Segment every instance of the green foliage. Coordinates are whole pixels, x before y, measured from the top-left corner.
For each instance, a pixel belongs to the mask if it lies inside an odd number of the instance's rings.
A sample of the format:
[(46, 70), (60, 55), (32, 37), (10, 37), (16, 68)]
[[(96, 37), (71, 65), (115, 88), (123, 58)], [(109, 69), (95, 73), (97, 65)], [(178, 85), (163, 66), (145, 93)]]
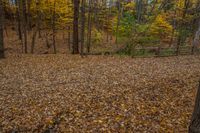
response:
[(147, 36), (140, 36), (136, 38), (136, 43), (141, 45), (142, 46), (158, 46), (160, 41), (160, 39), (159, 38), (155, 36), (149, 36), (151, 35)]
[(99, 31), (95, 28), (93, 28), (92, 31), (92, 44), (100, 44), (102, 42), (103, 38), (103, 33)]
[(114, 30), (115, 34), (119, 36), (120, 37), (129, 36), (132, 32), (133, 27), (135, 24), (135, 20), (134, 16), (130, 13), (125, 12), (123, 15), (123, 16), (119, 23), (119, 33), (117, 33), (117, 17), (114, 19), (115, 23)]

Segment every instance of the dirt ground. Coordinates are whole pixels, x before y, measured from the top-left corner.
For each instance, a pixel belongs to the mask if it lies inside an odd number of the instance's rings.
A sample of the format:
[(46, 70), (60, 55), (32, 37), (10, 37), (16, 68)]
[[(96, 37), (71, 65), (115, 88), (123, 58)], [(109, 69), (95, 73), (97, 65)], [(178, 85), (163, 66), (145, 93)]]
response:
[(79, 56), (66, 55), (62, 54), (55, 55), (10, 55), (5, 59), (0, 61), (0, 132), (153, 132), (187, 132), (187, 129), (193, 109), (196, 92), (200, 75), (200, 56), (190, 56), (159, 58), (134, 58), (114, 56), (90, 56), (83, 58)]

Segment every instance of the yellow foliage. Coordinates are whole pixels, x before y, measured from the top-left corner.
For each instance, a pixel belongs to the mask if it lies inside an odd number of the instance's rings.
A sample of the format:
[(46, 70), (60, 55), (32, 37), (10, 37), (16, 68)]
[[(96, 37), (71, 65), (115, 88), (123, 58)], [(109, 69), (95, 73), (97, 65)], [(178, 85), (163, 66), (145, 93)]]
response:
[(128, 9), (131, 10), (135, 8), (135, 2), (132, 2), (128, 3), (123, 7), (128, 10)]
[(171, 34), (173, 29), (172, 25), (169, 24), (169, 22), (167, 22), (165, 15), (158, 15), (152, 25), (150, 29), (150, 32), (155, 35), (159, 36), (161, 39), (167, 37), (169, 37)]

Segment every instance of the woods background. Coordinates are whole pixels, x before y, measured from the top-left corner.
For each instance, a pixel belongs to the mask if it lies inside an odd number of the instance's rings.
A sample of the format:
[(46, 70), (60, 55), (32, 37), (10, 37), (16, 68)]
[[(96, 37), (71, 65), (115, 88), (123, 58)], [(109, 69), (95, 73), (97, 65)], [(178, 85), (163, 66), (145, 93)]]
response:
[(6, 51), (20, 53), (44, 54), (55, 53), (71, 53), (76, 54), (103, 53), (107, 52), (130, 55), (169, 55), (173, 54), (178, 55), (182, 53), (180, 52), (193, 54), (198, 48), (200, 29), (199, 13), (200, 11), (200, 4), (199, 0), (1, 0), (1, 10), (0, 14), (1, 18), (1, 39), (0, 47), (1, 55)]

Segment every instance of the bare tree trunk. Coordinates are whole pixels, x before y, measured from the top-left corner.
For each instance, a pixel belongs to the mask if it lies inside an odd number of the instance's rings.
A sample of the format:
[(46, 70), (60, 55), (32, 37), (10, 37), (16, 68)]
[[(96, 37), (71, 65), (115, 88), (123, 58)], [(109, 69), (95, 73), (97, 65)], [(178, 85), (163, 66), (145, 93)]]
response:
[(48, 38), (49, 34), (50, 33), (46, 32), (45, 37), (46, 45), (48, 49), (51, 47), (49, 43), (49, 42)]
[(142, 12), (143, 0), (136, 0), (136, 8), (137, 22), (140, 23), (141, 22), (142, 14)]
[(55, 17), (56, 13), (55, 9), (56, 7), (56, 0), (54, 0), (54, 4), (53, 15), (53, 20), (52, 24), (53, 34), (53, 44), (54, 54), (56, 54), (56, 43), (55, 45), (56, 41), (55, 43), (56, 34), (56, 30), (55, 23), (56, 15)]
[(175, 21), (176, 14), (176, 10), (174, 13), (173, 26), (171, 38), (169, 46), (170, 47), (173, 45), (175, 32), (176, 26), (176, 19)]
[(35, 42), (37, 35), (37, 30), (36, 28), (33, 34), (32, 40), (31, 51), (32, 55), (34, 52)]
[(196, 31), (194, 39), (192, 45), (192, 54), (194, 54), (195, 50), (196, 49), (199, 42), (200, 32), (200, 19), (199, 21), (198, 30)]
[(3, 2), (4, 1), (0, 0), (0, 59), (1, 59), (5, 57), (4, 50), (4, 39), (3, 36), (4, 38), (3, 34), (3, 30), (4, 16), (3, 6)]
[(26, 0), (22, 0), (22, 4), (23, 14), (23, 23), (24, 27), (23, 27), (24, 41), (24, 52), (27, 53), (28, 53), (27, 42), (27, 13), (26, 4)]
[[(36, 27), (33, 33), (32, 41), (31, 50), (32, 55), (34, 52), (35, 42), (37, 35), (37, 33), (39, 29), (39, 20), (40, 22), (39, 18), (40, 20), (39, 14), (39, 10), (37, 9), (37, 14)], [(38, 9), (39, 2), (36, 2), (36, 9), (37, 7)]]
[(42, 19), (41, 14), (41, 10), (40, 12), (41, 7), (40, 9), (41, 5), (40, 0), (38, 0), (38, 10), (39, 10), (37, 14), (38, 16), (38, 28), (39, 38), (41, 38), (42, 37), (41, 32), (41, 17)]
[(91, 22), (91, 0), (89, 0), (89, 4), (88, 7), (89, 5), (88, 18), (88, 27), (87, 40), (87, 53), (90, 53), (91, 39), (92, 23)]
[(200, 81), (199, 83), (198, 92), (197, 92), (195, 104), (194, 110), (192, 116), (192, 117), (189, 128), (189, 133), (199, 133), (200, 131)]
[(21, 26), (21, 22), (20, 9), (20, 1), (18, 0), (16, 0), (17, 12), (17, 17), (18, 27), (18, 31), (19, 39), (22, 40), (22, 35)]
[(27, 29), (30, 30), (31, 30), (31, 10), (30, 12), (31, 4), (32, 0), (27, 0)]
[(118, 44), (118, 40), (119, 32), (119, 28), (121, 15), (121, 11), (120, 0), (118, 0), (118, 15), (117, 24), (116, 35), (116, 39), (115, 43)]
[(71, 50), (71, 30), (70, 32), (71, 29), (69, 25), (68, 27), (68, 48), (70, 52)]
[(178, 56), (180, 52), (181, 39), (181, 35), (178, 35), (177, 45), (176, 50), (176, 56)]
[(85, 0), (82, 0), (81, 9), (81, 54), (82, 56), (84, 52), (84, 48), (85, 34)]
[(79, 35), (78, 30), (79, 32), (78, 28), (78, 24), (79, 10), (79, 0), (73, 0), (74, 6), (74, 14), (73, 29), (73, 54), (79, 54)]

